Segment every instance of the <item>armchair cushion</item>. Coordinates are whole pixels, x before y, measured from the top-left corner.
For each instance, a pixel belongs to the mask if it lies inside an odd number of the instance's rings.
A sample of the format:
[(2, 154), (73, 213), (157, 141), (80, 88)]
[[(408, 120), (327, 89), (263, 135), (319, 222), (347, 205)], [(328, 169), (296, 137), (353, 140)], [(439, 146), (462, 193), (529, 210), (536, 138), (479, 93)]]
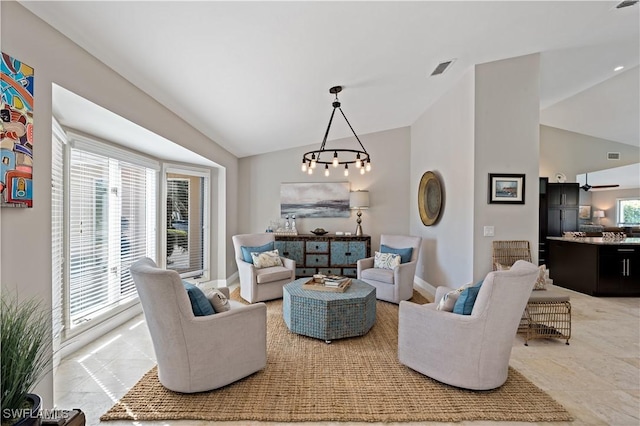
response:
[(292, 271), (282, 266), (273, 266), (275, 267), (264, 268), (255, 270), (256, 278), (256, 282), (259, 284), (263, 284), (277, 281), (282, 280), (291, 279)]
[(215, 312), (211, 304), (201, 289), (194, 285), (185, 281), (182, 281), (184, 287), (189, 297), (189, 298), (194, 316), (205, 316), (215, 314)]
[(381, 282), (389, 284), (394, 284), (394, 275), (393, 270), (388, 269), (374, 268), (368, 268), (370, 269), (365, 269), (361, 271), (361, 279), (365, 279), (370, 280)]
[(262, 253), (252, 252), (251, 254), (254, 266), (258, 269), (266, 268), (276, 266), (283, 266), (278, 250), (274, 249), (275, 250), (260, 252)]
[(388, 246), (384, 244), (381, 244), (380, 253), (392, 253), (400, 255), (401, 259), (401, 263), (406, 263), (411, 261), (413, 251), (413, 247), (403, 248), (395, 248)]
[(473, 286), (465, 288), (460, 294), (456, 301), (453, 309), (453, 313), (465, 315), (471, 315), (473, 308), (475, 302), (482, 283), (481, 282)]
[(461, 292), (460, 289), (455, 289), (457, 290), (450, 291), (443, 296), (438, 303), (436, 309), (449, 312), (453, 312), (456, 302), (460, 296)]
[(216, 289), (210, 289), (206, 291), (205, 295), (208, 300), (216, 313), (224, 312), (230, 310), (230, 304), (227, 296), (220, 291)]
[(376, 252), (374, 258), (374, 268), (388, 269), (392, 270), (401, 263), (401, 257), (399, 254), (387, 253)]
[(241, 246), (242, 257), (244, 261), (248, 263), (252, 263), (253, 261), (251, 253), (253, 252), (262, 253), (260, 252), (270, 251), (274, 250), (274, 242), (272, 241), (261, 246), (251, 247)]

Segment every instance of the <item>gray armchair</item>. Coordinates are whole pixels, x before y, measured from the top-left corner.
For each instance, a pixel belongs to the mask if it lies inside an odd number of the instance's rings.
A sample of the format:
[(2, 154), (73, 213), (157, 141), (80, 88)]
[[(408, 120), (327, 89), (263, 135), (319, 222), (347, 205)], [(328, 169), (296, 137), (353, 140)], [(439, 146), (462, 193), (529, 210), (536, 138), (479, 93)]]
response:
[[(143, 309), (152, 340), (157, 361), (159, 381), (165, 387), (175, 392), (190, 393), (205, 391), (222, 387), (262, 369), (266, 366), (266, 305), (262, 303), (248, 306), (235, 301), (230, 301), (231, 308), (227, 311), (205, 316), (194, 316), (191, 303), (177, 271), (160, 269), (150, 258), (143, 258), (133, 263), (130, 269)], [(219, 289), (228, 296), (228, 288)]]
[(403, 263), (391, 270), (374, 268), (374, 257), (357, 260), (357, 278), (366, 282), (376, 287), (376, 298), (382, 300), (398, 304), (401, 300), (407, 300), (411, 298), (413, 294), (413, 286), (416, 268), (421, 246), (421, 237), (395, 235), (381, 235), (380, 244), (396, 249), (412, 248), (412, 254), (409, 262)]
[(442, 286), (436, 289), (435, 303), (420, 305), (405, 301), (401, 302), (399, 308), (399, 323), (398, 358), (401, 363), (427, 376), (449, 385), (476, 390), (486, 390), (499, 387), (506, 381), (511, 350), (521, 316), (538, 275), (538, 267), (526, 261), (518, 260), (509, 271), (494, 271), (487, 275), (478, 293), (471, 315), (463, 315), (436, 309), (437, 304), (444, 295), (453, 289)]
[(258, 269), (251, 263), (247, 262), (243, 259), (242, 247), (258, 247), (275, 241), (275, 236), (270, 233), (264, 233), (260, 234), (246, 234), (236, 235), (232, 237), (239, 276), (241, 297), (248, 302), (252, 303), (274, 299), (282, 298), (283, 294), (283, 286), (291, 281), (295, 280), (295, 261), (281, 256), (280, 257), (284, 266), (276, 266)]

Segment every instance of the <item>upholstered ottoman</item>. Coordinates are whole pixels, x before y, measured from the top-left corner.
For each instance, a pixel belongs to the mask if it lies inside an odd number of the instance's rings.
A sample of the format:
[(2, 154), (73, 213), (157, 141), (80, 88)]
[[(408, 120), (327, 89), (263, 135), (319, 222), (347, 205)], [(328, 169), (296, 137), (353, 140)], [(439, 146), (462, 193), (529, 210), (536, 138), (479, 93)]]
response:
[(301, 278), (283, 286), (283, 316), (288, 329), (294, 333), (324, 340), (328, 343), (336, 339), (365, 335), (374, 324), (376, 316), (376, 288), (358, 279), (353, 279), (351, 285), (344, 293), (307, 290), (301, 287), (311, 278)]

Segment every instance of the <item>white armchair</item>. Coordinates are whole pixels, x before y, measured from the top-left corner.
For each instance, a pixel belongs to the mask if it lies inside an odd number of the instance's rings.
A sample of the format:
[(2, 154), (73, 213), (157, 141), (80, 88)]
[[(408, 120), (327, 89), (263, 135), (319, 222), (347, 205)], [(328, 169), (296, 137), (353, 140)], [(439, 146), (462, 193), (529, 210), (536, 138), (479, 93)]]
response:
[(276, 266), (258, 269), (251, 263), (247, 262), (243, 259), (242, 247), (259, 247), (275, 241), (275, 236), (271, 233), (264, 233), (260, 234), (246, 234), (236, 235), (232, 237), (239, 276), (241, 297), (248, 302), (252, 303), (274, 299), (282, 298), (284, 285), (295, 280), (295, 261), (281, 256), (280, 257), (284, 266)]
[[(222, 387), (262, 369), (266, 366), (266, 307), (264, 303), (246, 305), (230, 300), (231, 307), (228, 311), (206, 316), (194, 316), (190, 299), (177, 272), (158, 268), (151, 258), (143, 258), (132, 264), (130, 271), (137, 289), (152, 340), (157, 361), (159, 381), (165, 387), (175, 392), (190, 393), (205, 391)], [(228, 296), (228, 288), (219, 289)]]
[(391, 270), (374, 268), (374, 257), (357, 260), (357, 278), (366, 282), (376, 287), (376, 298), (382, 300), (398, 304), (401, 300), (409, 300), (413, 295), (413, 286), (416, 268), (421, 246), (421, 237), (397, 235), (383, 235), (381, 237), (380, 243), (394, 249), (399, 249), (412, 248), (412, 254), (409, 262), (403, 263)]
[(401, 363), (427, 376), (449, 385), (476, 390), (486, 390), (499, 387), (506, 381), (511, 350), (521, 316), (538, 275), (538, 267), (528, 262), (519, 259), (509, 271), (490, 272), (484, 280), (470, 315), (463, 315), (436, 309), (438, 302), (452, 288), (437, 287), (435, 303), (420, 305), (405, 301), (401, 302), (399, 308), (399, 325), (398, 358)]

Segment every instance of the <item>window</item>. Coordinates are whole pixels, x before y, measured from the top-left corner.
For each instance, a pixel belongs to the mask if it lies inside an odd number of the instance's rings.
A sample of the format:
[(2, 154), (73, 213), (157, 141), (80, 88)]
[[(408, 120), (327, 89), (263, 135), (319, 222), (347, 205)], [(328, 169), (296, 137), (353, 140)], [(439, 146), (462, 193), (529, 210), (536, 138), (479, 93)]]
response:
[(206, 248), (209, 240), (208, 230), (208, 196), (209, 174), (206, 170), (190, 170), (170, 167), (166, 169), (165, 178), (166, 206), (166, 267), (177, 271), (184, 277), (200, 277), (208, 275), (207, 254)]
[[(63, 222), (54, 227), (54, 241), (68, 241), (63, 247), (65, 255), (60, 258), (69, 260), (66, 267), (58, 266), (64, 303), (63, 324), (67, 334), (96, 318), (112, 313), (119, 308), (129, 305), (138, 298), (129, 269), (130, 265), (139, 258), (145, 256), (155, 259), (157, 214), (156, 203), (158, 164), (144, 157), (70, 133), (71, 142), (67, 144), (64, 159), (64, 172), (67, 185), (63, 185), (68, 200), (64, 203), (63, 220), (53, 219), (54, 223)], [(52, 200), (60, 200), (61, 196), (52, 194)], [(63, 180), (56, 175), (53, 180)]]
[(617, 221), (618, 225), (623, 226), (635, 226), (640, 225), (640, 198), (628, 198), (624, 199), (616, 199), (617, 207)]

